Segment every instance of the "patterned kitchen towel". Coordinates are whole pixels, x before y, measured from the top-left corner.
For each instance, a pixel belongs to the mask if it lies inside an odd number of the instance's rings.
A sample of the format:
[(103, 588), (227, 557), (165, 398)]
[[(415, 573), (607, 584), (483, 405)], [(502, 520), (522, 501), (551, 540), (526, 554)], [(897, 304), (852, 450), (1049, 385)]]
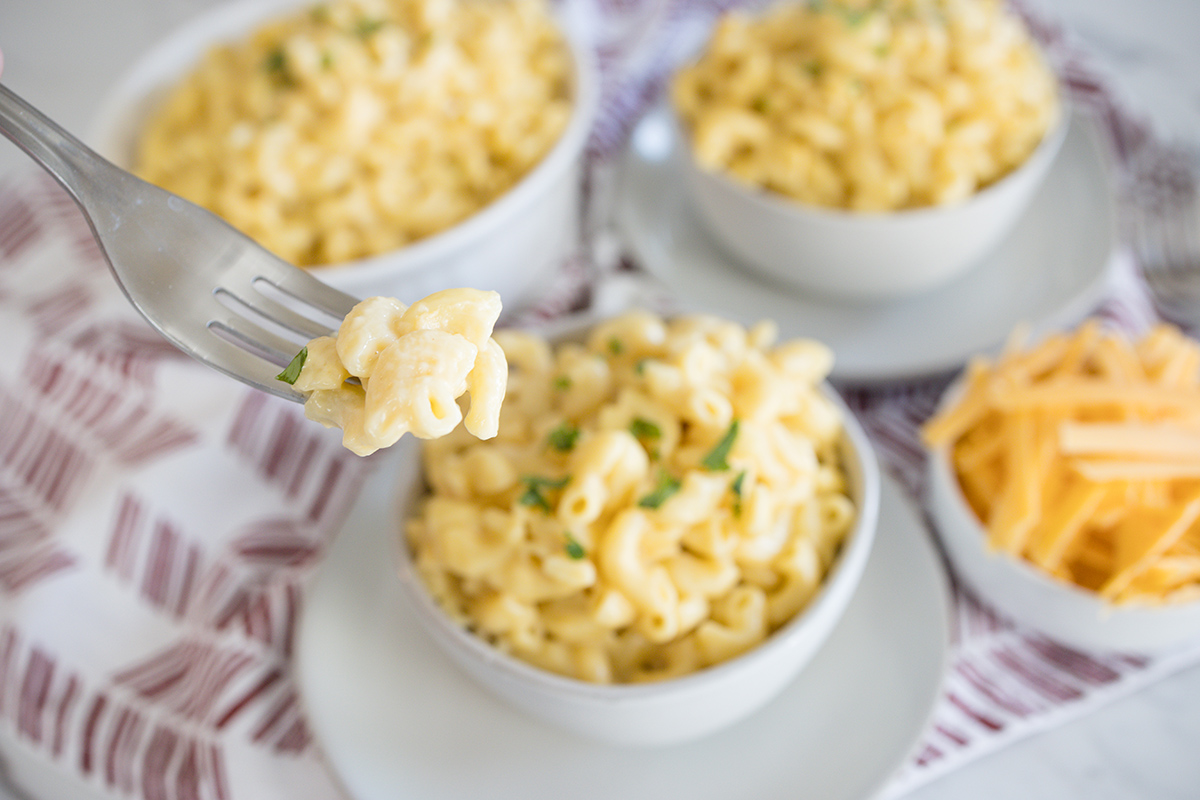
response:
[(299, 708), (289, 660), (303, 583), (348, 511), (370, 463), (343, 450), (338, 437), (306, 420), (299, 406), (250, 390), (180, 354), (139, 317), (116, 286), (76, 208), (62, 191), (39, 174), (0, 189), (0, 335), (8, 344), (0, 368), (0, 751), (13, 780), (35, 798), (87, 797), (198, 798), (337, 797), (337, 791), (319, 758)]
[[(305, 582), (319, 562), (373, 464), (342, 451), (337, 436), (305, 421), (298, 407), (247, 390), (179, 355), (142, 322), (117, 290), (77, 210), (60, 190), (32, 173), (0, 187), (0, 335), (9, 343), (0, 366), (0, 753), (10, 779), (31, 798), (329, 800), (342, 797), (301, 714), (291, 668), (292, 638)], [(1191, 650), (1166, 658), (1078, 653), (1016, 628), (956, 589), (954, 657), (929, 730), (887, 790), (894, 796), (1006, 743), (1090, 710), (1200, 658)], [(647, 299), (668, 308), (672, 299), (629, 259), (611, 225), (614, 165), (636, 120), (655, 100), (670, 69), (699, 43), (717, 13), (738, 3), (688, 0), (564, 0), (574, 22), (593, 36), (603, 76), (603, 108), (593, 134), (584, 189), (588, 212), (578, 259), (568, 265), (538, 316), (553, 316), (590, 302), (607, 307)], [(890, 468), (918, 498), (923, 455), (916, 434), (950, 376), (881, 387), (843, 387)], [(1055, 27), (1033, 21), (1075, 97), (1105, 122), (1118, 164), (1154, 144), (1143, 127), (1125, 117)], [(1112, 300), (1100, 310), (1115, 323), (1135, 330), (1153, 318), (1131, 264), (1118, 261)]]

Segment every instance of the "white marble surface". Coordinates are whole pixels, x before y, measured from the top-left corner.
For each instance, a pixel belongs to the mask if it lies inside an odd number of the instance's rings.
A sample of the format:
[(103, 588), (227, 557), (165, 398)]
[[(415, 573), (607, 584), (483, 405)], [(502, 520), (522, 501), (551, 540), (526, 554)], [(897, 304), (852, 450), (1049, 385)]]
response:
[[(1001, 798), (1119, 800), (1200, 798), (1200, 666), (1183, 671), (1089, 715), (986, 756), (911, 793), (910, 800), (997, 800)], [(0, 46), (5, 52), (4, 83), (75, 132), (85, 131), (102, 93), (156, 37), (212, 2), (197, 0), (0, 0)], [(1129, 107), (1148, 117), (1162, 136), (1200, 140), (1200, 2), (1195, 0), (1026, 0), (1027, 5), (1060, 22), (1096, 57), (1096, 63)], [(8, 143), (0, 143), (0, 172), (26, 166), (22, 155)], [(0, 800), (11, 800), (1, 785)], [(67, 798), (33, 798), (37, 800), (71, 800)]]

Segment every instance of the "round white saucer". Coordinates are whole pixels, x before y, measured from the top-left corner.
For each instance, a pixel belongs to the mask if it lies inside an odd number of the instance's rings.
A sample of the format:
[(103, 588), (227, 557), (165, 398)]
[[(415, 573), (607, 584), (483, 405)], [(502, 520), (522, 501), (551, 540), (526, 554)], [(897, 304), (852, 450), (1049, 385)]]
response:
[(637, 123), (620, 166), (615, 209), (617, 227), (637, 262), (667, 286), (685, 310), (711, 311), (750, 324), (766, 317), (776, 320), (784, 337), (814, 337), (831, 346), (836, 354), (833, 379), (860, 382), (910, 378), (958, 368), (972, 355), (999, 347), (1020, 322), (1038, 327), (1057, 327), (1075, 322), (1095, 307), (1105, 291), (1117, 234), (1112, 184), (1096, 125), (1080, 112), (1072, 115), (1068, 136), (1047, 178), (1028, 209), (999, 248), (954, 282), (924, 294), (888, 303), (858, 304), (803, 293), (770, 283), (738, 265), (705, 230), (688, 201), (677, 160), (676, 133), (668, 111), (660, 104)]
[(875, 792), (910, 754), (938, 697), (948, 646), (950, 610), (947, 582), (926, 530), (897, 485), (885, 478), (877, 542), (858, 591), (831, 638), (795, 682), (768, 707), (727, 730), (692, 743), (664, 748), (630, 749), (599, 745), (552, 728), (502, 704), (455, 667), (409, 614), (393, 571), (390, 537), (397, 535), (390, 490), (398, 467), (394, 460), (374, 475), (306, 595), (296, 654), (299, 685), (310, 723), (334, 770), (354, 800), (565, 797), (647, 800), (669, 797), (707, 798), (809, 796), (832, 800), (861, 798)]

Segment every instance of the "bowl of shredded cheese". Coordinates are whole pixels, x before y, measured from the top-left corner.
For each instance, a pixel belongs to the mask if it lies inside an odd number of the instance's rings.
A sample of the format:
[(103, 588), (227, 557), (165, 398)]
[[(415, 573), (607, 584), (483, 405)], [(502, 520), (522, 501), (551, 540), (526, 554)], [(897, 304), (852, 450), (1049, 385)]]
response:
[(929, 448), (928, 498), (935, 527), (956, 572), (979, 597), (1010, 618), (1067, 645), (1093, 650), (1156, 651), (1200, 640), (1200, 388), (1200, 345), (1166, 324), (1132, 337), (1091, 319), (1074, 330), (1054, 333), (1032, 344), (1016, 340), (996, 359), (978, 359), (947, 393), (940, 409), (922, 430)]
[(422, 444), (420, 458), (407, 459), (399, 488), (398, 570), (406, 598), (423, 627), (461, 668), (507, 702), (545, 721), (586, 737), (626, 745), (660, 745), (704, 736), (752, 713), (793, 680), (835, 627), (856, 588), (873, 542), (878, 513), (879, 472), (870, 445), (853, 415), (824, 381), (832, 361), (829, 350), (815, 341), (776, 342), (770, 323), (749, 328), (710, 316), (661, 317), (635, 310), (553, 339), (510, 329), (495, 333), (510, 367), (497, 435), (485, 443), (457, 432)]
[(670, 98), (680, 136), (680, 168), (694, 209), (719, 244), (741, 265), (787, 288), (858, 301), (887, 300), (931, 290), (963, 273), (994, 249), (1019, 218), (1049, 170), (1064, 139), (1067, 119), (1054, 75), (1024, 25), (997, 0), (830, 0), (820, 3), (784, 2), (757, 13), (735, 10), (721, 16), (702, 52), (672, 76)]
[(597, 89), (591, 53), (542, 0), (328, 0), (236, 0), (195, 17), (140, 58), (104, 101), (90, 139), (100, 153), (148, 180), (213, 211), (282, 257), (355, 296), (419, 297), (459, 285), (498, 291), (510, 310), (531, 304), (577, 244), (581, 158), (596, 107)]

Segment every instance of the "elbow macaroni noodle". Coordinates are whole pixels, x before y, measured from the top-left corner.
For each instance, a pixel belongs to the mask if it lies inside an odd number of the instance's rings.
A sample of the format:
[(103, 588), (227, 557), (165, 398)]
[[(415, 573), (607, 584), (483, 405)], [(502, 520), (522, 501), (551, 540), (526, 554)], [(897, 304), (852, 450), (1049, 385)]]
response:
[(1056, 80), (1022, 23), (997, 0), (826, 0), (780, 4), (756, 18), (734, 11), (721, 18), (703, 56), (674, 76), (672, 100), (690, 139), (694, 159), (702, 168), (726, 173), (736, 180), (814, 205), (862, 211), (881, 211), (957, 203), (1023, 164), (1060, 114)]
[(446, 229), (480, 209), (511, 187), (548, 153), (565, 128), (572, 109), (570, 52), (541, 0), (335, 0), (263, 25), (247, 40), (213, 49), (149, 120), (138, 144), (134, 168), (142, 177), (213, 211), (282, 257), (301, 266), (336, 264), (385, 252)]
[(306, 394), (305, 415), (327, 427), (343, 428), (343, 442), (349, 450), (364, 456), (395, 443), (407, 431), (423, 439), (448, 435), (465, 418), (456, 399), (466, 391), (471, 396), (464, 427), (478, 438), (495, 437), (507, 379), (507, 361), (491, 333), (502, 307), (498, 293), (469, 289), (449, 289), (431, 295), (407, 307), (393, 298), (373, 297), (358, 303), (342, 322), (336, 335), (311, 340), (294, 388)]
[(496, 333), (511, 368), (497, 437), (484, 443), (456, 433), (423, 445), (427, 493), (406, 528), (415, 568), (436, 600), (451, 617), (502, 649), (548, 670), (593, 682), (639, 682), (678, 676), (721, 662), (752, 648), (803, 609), (814, 596), (856, 517), (840, 450), (843, 423), (839, 411), (818, 389), (833, 363), (830, 350), (812, 340), (774, 344), (775, 327), (763, 322), (751, 329), (703, 315), (665, 320), (646, 312), (631, 312), (596, 326), (584, 342), (552, 345), (529, 333), (507, 330)]

